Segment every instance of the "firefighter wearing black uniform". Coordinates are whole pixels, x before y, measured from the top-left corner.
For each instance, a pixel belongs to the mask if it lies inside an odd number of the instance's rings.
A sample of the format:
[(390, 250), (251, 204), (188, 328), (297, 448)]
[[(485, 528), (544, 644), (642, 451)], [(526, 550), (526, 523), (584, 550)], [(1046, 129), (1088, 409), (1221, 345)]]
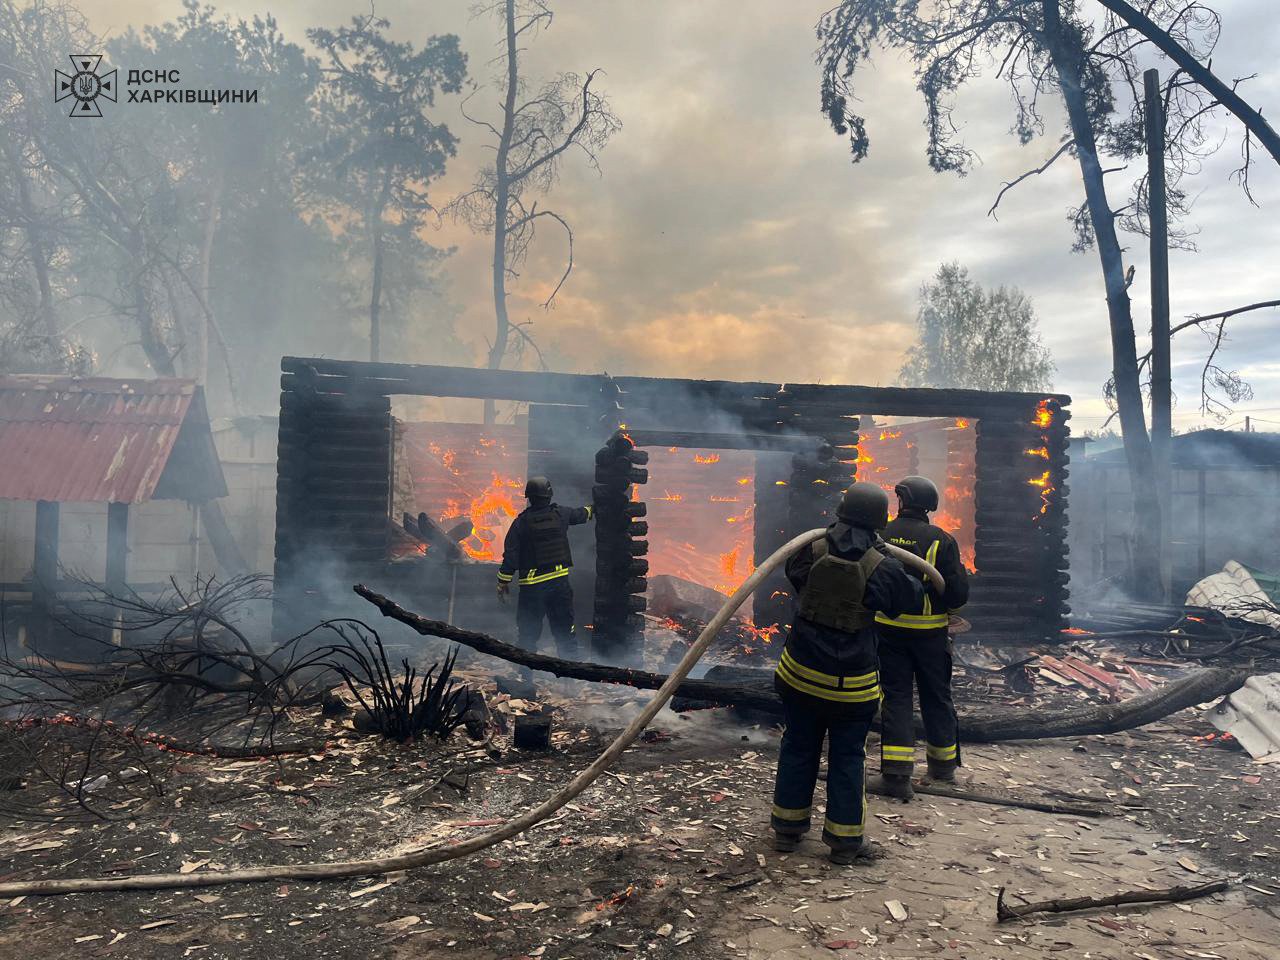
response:
[(552, 485), (546, 477), (531, 477), (526, 484), (525, 493), (530, 505), (515, 518), (505, 538), (503, 558), (497, 576), (499, 598), (505, 600), (514, 579), (520, 586), (517, 607), (517, 645), (534, 652), (546, 620), (555, 639), (558, 657), (577, 660), (578, 648), (574, 622), (574, 600), (569, 578), (572, 560), (568, 535), (569, 527), (587, 522), (593, 515), (593, 507), (564, 508), (552, 502)]
[(878, 611), (892, 617), (918, 606), (924, 590), (919, 580), (906, 572), (900, 562), (877, 550), (877, 531), (888, 522), (888, 497), (878, 486), (863, 483), (849, 487), (824, 538), (800, 550), (787, 563), (786, 572), (797, 597), (794, 620), (775, 674), (775, 686), (782, 700), (786, 726), (780, 750), (771, 821), (777, 850), (794, 850), (810, 826), (811, 807), (824, 739), (828, 740), (827, 810), (822, 835), (835, 863), (850, 863), (864, 852), (865, 793), (864, 780), (865, 743), (880, 697), (874, 616)]
[(947, 585), (943, 595), (928, 585), (920, 602), (896, 617), (882, 612), (876, 618), (881, 639), (879, 651), (881, 682), (883, 688), (881, 766), (883, 782), (877, 785), (890, 795), (910, 800), (915, 747), (913, 683), (918, 693), (926, 737), (927, 769), (932, 780), (953, 781), (959, 761), (958, 724), (951, 691), (952, 646), (948, 631), (949, 613), (967, 603), (969, 586), (956, 541), (951, 535), (929, 521), (928, 514), (940, 506), (937, 487), (925, 477), (907, 477), (895, 486), (900, 509), (883, 534), (886, 541), (924, 558), (938, 570)]

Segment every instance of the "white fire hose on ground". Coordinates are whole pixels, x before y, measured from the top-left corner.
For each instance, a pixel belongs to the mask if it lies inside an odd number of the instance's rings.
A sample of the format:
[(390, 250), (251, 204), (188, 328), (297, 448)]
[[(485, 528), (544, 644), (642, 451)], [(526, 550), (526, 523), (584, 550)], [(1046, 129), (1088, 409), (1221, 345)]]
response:
[[(320, 863), (282, 864), (202, 872), (137, 875), (106, 879), (72, 878), (0, 883), (0, 897), (116, 891), (206, 887), (235, 883), (286, 880), (314, 880), (369, 876), (418, 868), (464, 857), (520, 834), (551, 815), (578, 796), (632, 744), (667, 703), (703, 655), (724, 625), (759, 584), (791, 555), (825, 535), (825, 529), (814, 529), (794, 537), (766, 559), (722, 606), (648, 704), (591, 765), (580, 772), (556, 794), (507, 824), (454, 845), (435, 845), (388, 857)], [(889, 543), (877, 548), (923, 573), (940, 593), (945, 589), (945, 580), (929, 563)]]

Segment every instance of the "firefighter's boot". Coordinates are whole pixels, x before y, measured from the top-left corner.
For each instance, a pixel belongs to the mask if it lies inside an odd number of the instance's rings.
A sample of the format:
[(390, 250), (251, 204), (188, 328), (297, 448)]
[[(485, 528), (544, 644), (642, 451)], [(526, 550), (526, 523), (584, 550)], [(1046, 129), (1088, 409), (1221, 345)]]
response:
[(838, 865), (868, 864), (885, 858), (885, 852), (879, 845), (865, 839), (859, 846), (830, 850), (829, 859), (831, 863)]
[(795, 852), (799, 847), (801, 840), (801, 835), (788, 833), (779, 833), (775, 832), (773, 840), (773, 849), (778, 852), (785, 853)]
[(956, 763), (952, 761), (940, 761), (928, 757), (928, 782), (951, 784), (956, 783)]
[(867, 779), (867, 791), (906, 802), (912, 800), (914, 796), (910, 776), (903, 774), (881, 774)]

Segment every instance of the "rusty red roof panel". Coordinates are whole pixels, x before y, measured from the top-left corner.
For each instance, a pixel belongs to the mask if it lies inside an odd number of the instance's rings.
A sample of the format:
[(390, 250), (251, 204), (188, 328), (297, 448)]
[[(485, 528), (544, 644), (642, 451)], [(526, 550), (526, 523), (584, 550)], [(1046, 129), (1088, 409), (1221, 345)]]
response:
[(194, 397), (195, 383), (189, 380), (128, 380), (15, 375), (0, 377), (0, 498), (73, 502), (140, 502), (151, 498)]

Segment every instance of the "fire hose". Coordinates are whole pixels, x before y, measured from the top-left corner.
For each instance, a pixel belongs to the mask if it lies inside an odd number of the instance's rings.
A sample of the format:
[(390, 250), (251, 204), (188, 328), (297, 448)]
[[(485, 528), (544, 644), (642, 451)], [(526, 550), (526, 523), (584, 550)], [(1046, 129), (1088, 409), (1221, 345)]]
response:
[[(568, 804), (605, 771), (633, 743), (667, 703), (710, 646), (716, 636), (749, 595), (792, 554), (826, 534), (824, 529), (816, 529), (797, 535), (768, 557), (725, 602), (647, 705), (590, 766), (580, 772), (556, 794), (507, 824), (454, 845), (434, 845), (387, 857), (319, 863), (283, 864), (202, 872), (146, 874), (104, 879), (78, 878), (0, 882), (0, 898), (18, 896), (205, 887), (237, 883), (289, 880), (301, 881), (371, 876), (423, 867), (464, 857), (521, 834)], [(877, 548), (923, 573), (940, 593), (946, 588), (941, 574), (928, 562), (890, 544), (877, 544)]]

